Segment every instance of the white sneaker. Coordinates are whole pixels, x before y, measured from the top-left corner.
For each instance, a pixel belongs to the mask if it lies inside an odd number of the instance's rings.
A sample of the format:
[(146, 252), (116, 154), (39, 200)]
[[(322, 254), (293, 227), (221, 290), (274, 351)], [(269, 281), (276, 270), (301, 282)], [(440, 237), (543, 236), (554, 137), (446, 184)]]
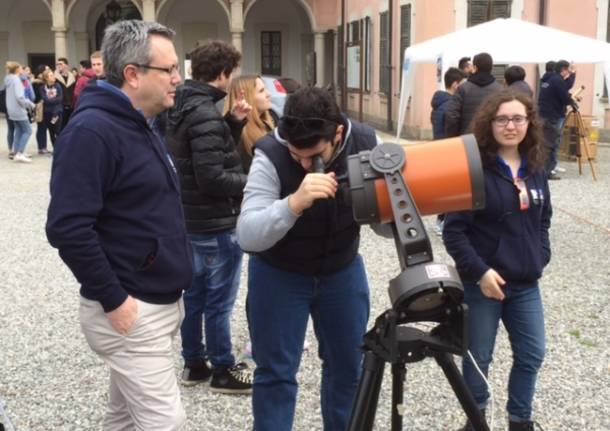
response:
[(554, 170), (559, 173), (565, 173), (566, 171), (566, 169), (562, 167), (558, 166), (556, 166), (556, 168)]
[(26, 163), (30, 163), (32, 162), (31, 158), (28, 157), (22, 153), (16, 153), (13, 160), (16, 162)]

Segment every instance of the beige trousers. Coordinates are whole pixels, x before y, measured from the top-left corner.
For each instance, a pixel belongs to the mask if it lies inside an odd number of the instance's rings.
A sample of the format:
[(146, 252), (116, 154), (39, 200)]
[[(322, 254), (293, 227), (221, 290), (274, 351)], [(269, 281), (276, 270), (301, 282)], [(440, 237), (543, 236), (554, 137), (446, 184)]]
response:
[(151, 304), (138, 300), (138, 317), (127, 335), (123, 336), (117, 333), (110, 324), (99, 302), (81, 298), (79, 313), (81, 328), (89, 345), (110, 367), (110, 383), (108, 408), (103, 425), (103, 430), (110, 431), (136, 430), (141, 431), (171, 431), (183, 429), (186, 422), (186, 415), (182, 405), (174, 367), (172, 341), (179, 329), (185, 312), (182, 299), (175, 303), (166, 305)]

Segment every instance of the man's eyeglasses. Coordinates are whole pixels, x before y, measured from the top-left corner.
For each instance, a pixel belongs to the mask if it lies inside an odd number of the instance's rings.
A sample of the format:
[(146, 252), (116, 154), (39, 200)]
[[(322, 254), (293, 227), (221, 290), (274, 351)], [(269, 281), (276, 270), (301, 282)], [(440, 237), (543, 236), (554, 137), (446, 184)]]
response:
[(511, 120), (515, 126), (521, 126), (525, 125), (528, 121), (528, 117), (519, 115), (516, 115), (512, 117), (502, 116), (498, 116), (492, 119), (494, 124), (500, 127), (506, 127)]
[(284, 127), (290, 130), (302, 129), (315, 130), (319, 130), (325, 128), (329, 128), (329, 126), (337, 126), (336, 122), (324, 119), (323, 118), (307, 117), (304, 118), (292, 116), (283, 116), (280, 120), (283, 124)]
[(135, 64), (135, 63), (132, 65), (141, 68), (160, 71), (164, 72), (171, 76), (175, 74), (180, 74), (180, 66), (178, 65), (172, 65), (169, 67), (164, 67), (156, 66), (141, 64)]

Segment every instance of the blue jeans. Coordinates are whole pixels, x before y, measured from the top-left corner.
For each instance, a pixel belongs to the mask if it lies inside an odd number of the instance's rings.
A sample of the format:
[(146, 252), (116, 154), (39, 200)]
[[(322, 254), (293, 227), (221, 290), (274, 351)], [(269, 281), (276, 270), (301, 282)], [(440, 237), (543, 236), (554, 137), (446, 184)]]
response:
[[(186, 361), (195, 361), (207, 357), (214, 367), (233, 366), (235, 361), (232, 351), (230, 324), (230, 317), (238, 291), (243, 253), (237, 244), (235, 230), (231, 229), (222, 233), (189, 235), (193, 254), (194, 275), (192, 285), (184, 294), (185, 317), (181, 327), (182, 345), (182, 355)], [(202, 341), (203, 316), (205, 319), (205, 346)]]
[(550, 121), (552, 120), (544, 120), (543, 127), (544, 145), (546, 153), (545, 170), (548, 176), (556, 168), (557, 162), (557, 153), (560, 143), (561, 135), (564, 119), (560, 118), (561, 119)]
[(342, 430), (346, 428), (360, 375), (362, 354), (360, 350), (369, 315), (369, 292), (366, 274), (361, 256), (357, 256), (349, 266), (331, 275), (316, 277), (284, 271), (268, 264), (254, 254), (250, 259), (247, 303), (248, 319), (254, 359), (256, 363), (253, 387), (253, 399), (254, 431), (288, 431), (292, 429), (298, 386), (296, 376), (300, 363), (309, 315), (311, 314), (319, 347), (318, 355), (322, 361), (321, 396), (321, 407), (325, 431)]
[(13, 151), (13, 147), (14, 139), (15, 128), (14, 121), (8, 118), (8, 114), (6, 118), (7, 124), (7, 140), (8, 148), (9, 152)]
[(47, 127), (44, 121), (42, 121), (37, 123), (36, 139), (37, 143), (38, 151), (47, 149)]
[[(477, 284), (464, 284), (465, 302), (469, 308), (469, 349), (483, 373), (487, 376), (489, 366), (493, 358), (493, 351), (500, 318), (508, 333), (513, 355), (513, 361), (509, 377), (507, 410), (510, 420), (519, 422), (532, 419), (532, 404), (538, 372), (543, 362), (545, 351), (545, 334), (543, 309), (539, 287), (536, 283), (530, 286), (517, 288), (511, 287), (509, 282), (503, 289), (505, 296), (503, 301), (486, 298)], [(463, 375), (480, 409), (485, 408), (489, 395), (487, 387), (470, 360), (465, 358), (463, 362)]]
[(24, 153), (28, 140), (32, 133), (32, 129), (30, 124), (28, 120), (21, 120), (19, 121), (13, 121), (15, 128), (14, 138), (13, 145), (13, 151), (16, 153)]

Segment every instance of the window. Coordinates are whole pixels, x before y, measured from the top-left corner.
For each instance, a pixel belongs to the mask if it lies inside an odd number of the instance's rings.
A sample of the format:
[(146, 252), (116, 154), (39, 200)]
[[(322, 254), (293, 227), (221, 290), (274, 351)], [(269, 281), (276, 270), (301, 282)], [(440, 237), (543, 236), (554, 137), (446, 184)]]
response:
[(389, 13), (388, 11), (380, 13), (380, 22), (379, 26), (380, 30), (380, 48), (379, 52), (380, 58), (379, 65), (380, 63), (379, 87), (380, 91), (388, 95), (390, 84), (388, 71), (390, 67), (389, 36)]
[(281, 62), (281, 32), (277, 31), (263, 31), (261, 34), (261, 73), (264, 75), (282, 75)]
[(370, 17), (366, 17), (363, 22), (364, 24), (364, 39), (363, 43), (364, 53), (364, 91), (369, 92), (371, 89), (371, 57), (372, 49), (371, 26), (371, 21)]
[[(498, 18), (510, 18), (511, 12), (512, 0), (468, 0), (468, 26), (472, 26)], [(504, 78), (504, 72), (507, 67), (507, 64), (495, 64), (492, 69), (492, 73), (499, 82), (503, 82)]]
[(347, 86), (351, 89), (360, 89), (360, 75), (363, 71), (363, 91), (368, 92), (371, 88), (371, 53), (372, 49), (371, 38), (371, 23), (370, 16), (366, 18), (348, 23), (348, 30), (347, 57), (346, 61), (347, 67)]
[(406, 48), (410, 46), (411, 42), (411, 4), (407, 4), (400, 7), (400, 54), (401, 76), (402, 81), (402, 66), (404, 59), (404, 52)]

